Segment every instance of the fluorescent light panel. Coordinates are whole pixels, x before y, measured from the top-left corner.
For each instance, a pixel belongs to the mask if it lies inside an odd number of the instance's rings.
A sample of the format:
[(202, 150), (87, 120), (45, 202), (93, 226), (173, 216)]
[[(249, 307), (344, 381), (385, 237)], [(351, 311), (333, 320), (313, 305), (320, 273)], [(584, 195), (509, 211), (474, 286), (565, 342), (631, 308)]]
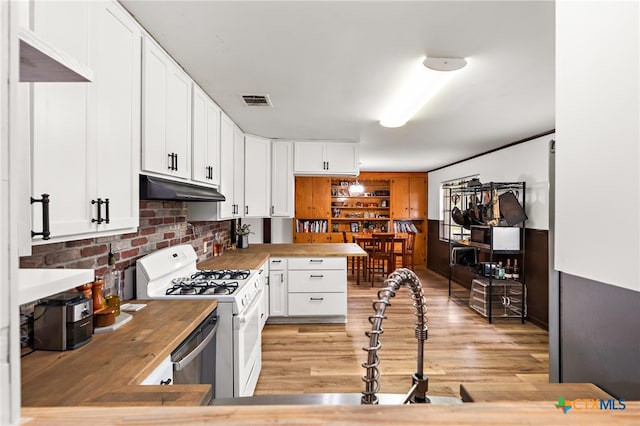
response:
[[(458, 58), (428, 58), (422, 57), (413, 67), (411, 72), (394, 100), (380, 120), (380, 124), (385, 127), (393, 128), (402, 126), (422, 108), (456, 73), (455, 71), (460, 69), (466, 65), (466, 60)], [(434, 62), (439, 63), (441, 69), (452, 69), (450, 70), (442, 71), (427, 67), (432, 67)]]

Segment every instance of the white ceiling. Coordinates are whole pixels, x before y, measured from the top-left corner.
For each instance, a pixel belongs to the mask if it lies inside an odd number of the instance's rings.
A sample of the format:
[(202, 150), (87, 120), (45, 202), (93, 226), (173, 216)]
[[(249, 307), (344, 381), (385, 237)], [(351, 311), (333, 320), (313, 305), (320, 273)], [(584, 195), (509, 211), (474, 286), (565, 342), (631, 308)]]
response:
[[(361, 171), (426, 171), (554, 128), (555, 5), (553, 1), (242, 1), (183, 1), (121, 0), (123, 4), (193, 78), (245, 132), (273, 138), (300, 139), (348, 139), (361, 141)], [(379, 126), (378, 121), (411, 63), (426, 55), (436, 57), (465, 57), (469, 64), (411, 120), (403, 128), (389, 129)], [(274, 108), (249, 108), (243, 104), (240, 94), (269, 94)]]

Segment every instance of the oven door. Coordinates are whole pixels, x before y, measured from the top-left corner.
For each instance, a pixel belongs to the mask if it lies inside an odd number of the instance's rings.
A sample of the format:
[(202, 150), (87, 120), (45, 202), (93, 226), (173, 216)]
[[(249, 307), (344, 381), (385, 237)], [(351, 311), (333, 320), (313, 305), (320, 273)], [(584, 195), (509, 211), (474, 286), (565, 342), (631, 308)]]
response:
[(263, 289), (257, 293), (248, 308), (233, 318), (234, 348), (234, 352), (237, 362), (234, 363), (234, 397), (252, 396), (261, 370), (261, 336), (260, 315)]

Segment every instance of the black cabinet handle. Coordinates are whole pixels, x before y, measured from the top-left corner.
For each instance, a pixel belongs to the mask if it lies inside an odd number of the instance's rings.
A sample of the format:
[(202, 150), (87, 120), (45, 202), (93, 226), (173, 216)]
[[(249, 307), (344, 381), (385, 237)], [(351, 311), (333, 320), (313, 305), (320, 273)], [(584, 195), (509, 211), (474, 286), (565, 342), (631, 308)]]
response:
[(160, 381), (160, 385), (170, 385), (172, 381), (171, 377), (166, 380), (162, 380)]
[(169, 153), (171, 154), (168, 154), (169, 160), (168, 168), (169, 170), (173, 170), (173, 153)]
[(106, 214), (105, 223), (109, 224), (110, 220), (109, 204), (109, 200), (107, 197), (104, 201), (105, 207), (105, 216)]
[(173, 171), (177, 171), (178, 169), (178, 154), (176, 153), (170, 153), (169, 155), (168, 153), (169, 160), (169, 164), (168, 169)]
[(315, 275), (311, 274), (310, 277), (311, 278), (322, 278), (325, 276), (321, 274), (322, 275)]
[(32, 204), (38, 202), (42, 203), (42, 232), (34, 232), (32, 229), (31, 234), (32, 238), (35, 236), (42, 236), (42, 240), (46, 240), (50, 239), (50, 226), (49, 205), (50, 201), (49, 194), (41, 194), (42, 199), (35, 199), (32, 197), (30, 197), (30, 203)]
[(245, 215), (248, 215), (249, 214), (249, 210), (248, 206), (245, 206)]
[(309, 262), (312, 263), (322, 263), (323, 261), (323, 259), (310, 259)]
[(175, 166), (174, 170), (177, 171), (178, 171), (179, 167), (178, 166), (178, 154), (176, 153), (174, 153), (175, 162)]
[(310, 296), (310, 300), (313, 301), (322, 301), (325, 299), (321, 297), (319, 297), (321, 298), (311, 297)]
[(101, 198), (96, 199), (98, 200), (91, 200), (91, 205), (97, 204), (97, 219), (93, 218), (91, 220), (92, 223), (95, 223), (100, 224), (104, 222), (104, 220), (101, 215), (102, 211), (101, 213), (102, 208), (101, 207), (104, 202)]

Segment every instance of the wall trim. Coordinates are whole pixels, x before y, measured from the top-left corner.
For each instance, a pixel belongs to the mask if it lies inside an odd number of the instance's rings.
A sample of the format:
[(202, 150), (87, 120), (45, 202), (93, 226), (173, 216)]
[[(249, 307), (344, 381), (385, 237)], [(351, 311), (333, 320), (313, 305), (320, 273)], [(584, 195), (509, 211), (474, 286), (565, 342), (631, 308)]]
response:
[(456, 161), (427, 171), (429, 173), (443, 169), (479, 157), (507, 148), (523, 143), (545, 136), (555, 133), (555, 128), (529, 137), (509, 143), (493, 149), (468, 157)]

